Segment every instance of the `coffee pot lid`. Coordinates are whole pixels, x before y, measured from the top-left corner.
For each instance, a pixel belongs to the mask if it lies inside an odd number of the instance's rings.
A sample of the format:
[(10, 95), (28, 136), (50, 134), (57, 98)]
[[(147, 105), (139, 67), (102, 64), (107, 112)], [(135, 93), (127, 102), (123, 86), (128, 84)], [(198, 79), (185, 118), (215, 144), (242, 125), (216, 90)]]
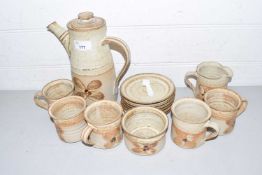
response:
[(68, 22), (67, 26), (68, 28), (69, 29), (77, 31), (85, 31), (94, 30), (99, 28), (105, 25), (105, 20), (103, 18), (94, 16), (95, 15), (91, 12), (87, 11), (78, 14), (78, 18), (76, 19), (74, 19)]

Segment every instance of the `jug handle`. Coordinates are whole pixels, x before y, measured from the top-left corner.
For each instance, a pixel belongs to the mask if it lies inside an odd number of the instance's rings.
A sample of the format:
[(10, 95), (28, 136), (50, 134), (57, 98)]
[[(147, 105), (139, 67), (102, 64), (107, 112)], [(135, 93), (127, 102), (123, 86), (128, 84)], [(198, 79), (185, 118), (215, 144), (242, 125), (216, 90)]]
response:
[(114, 37), (107, 37), (102, 41), (102, 45), (104, 45), (108, 44), (110, 48), (111, 49), (120, 53), (124, 59), (125, 62), (121, 70), (116, 78), (115, 82), (114, 93), (116, 96), (118, 93), (118, 87), (121, 80), (126, 73), (130, 65), (130, 53), (129, 48), (126, 43), (122, 40), (118, 38)]
[(223, 66), (223, 69), (227, 72), (228, 76), (227, 76), (229, 79), (229, 83), (232, 79), (233, 75), (233, 71), (231, 70), (232, 69), (226, 66)]
[(195, 79), (196, 82), (198, 77), (198, 76), (196, 72), (190, 72), (192, 71), (188, 72), (187, 72), (184, 78), (185, 85), (190, 88), (193, 92), (193, 93), (196, 97), (197, 94), (196, 93), (196, 87), (191, 83), (189, 79)]

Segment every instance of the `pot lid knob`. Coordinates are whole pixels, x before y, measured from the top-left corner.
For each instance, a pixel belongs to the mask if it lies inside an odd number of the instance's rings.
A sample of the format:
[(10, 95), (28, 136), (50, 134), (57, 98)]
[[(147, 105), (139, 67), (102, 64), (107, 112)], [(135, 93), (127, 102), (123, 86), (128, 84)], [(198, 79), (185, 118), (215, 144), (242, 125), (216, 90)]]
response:
[(78, 19), (83, 20), (88, 20), (94, 17), (94, 14), (91, 12), (87, 11), (85, 12), (79, 13), (78, 15)]

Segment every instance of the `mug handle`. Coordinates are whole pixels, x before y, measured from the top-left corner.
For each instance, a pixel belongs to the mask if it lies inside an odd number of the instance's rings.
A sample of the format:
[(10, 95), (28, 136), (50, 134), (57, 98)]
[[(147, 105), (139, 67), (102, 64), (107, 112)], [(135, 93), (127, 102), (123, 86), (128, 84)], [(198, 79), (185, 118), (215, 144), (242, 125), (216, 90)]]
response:
[(210, 132), (208, 133), (210, 134), (206, 135), (205, 140), (207, 141), (212, 139), (218, 136), (219, 132), (219, 128), (217, 124), (214, 122), (209, 121), (203, 126), (206, 128), (211, 128), (215, 131), (214, 132)]
[(94, 144), (90, 142), (90, 138), (89, 138), (91, 134), (93, 131), (94, 127), (89, 125), (89, 123), (83, 131), (82, 130), (81, 138), (84, 143), (91, 146)]
[(107, 37), (102, 41), (102, 45), (104, 45), (108, 44), (110, 48), (111, 49), (120, 53), (124, 59), (125, 62), (121, 70), (116, 78), (115, 82), (114, 93), (116, 96), (118, 93), (118, 87), (121, 80), (126, 73), (128, 69), (130, 66), (130, 52), (129, 48), (126, 43), (122, 40), (118, 38), (114, 37)]
[(194, 71), (195, 72), (190, 71), (192, 72), (187, 72), (185, 76), (184, 81), (187, 87), (189, 87), (193, 92), (195, 96), (196, 94), (196, 87), (191, 83), (189, 79), (195, 79), (196, 82), (198, 77), (198, 76), (196, 72)]
[(242, 98), (241, 101), (242, 101), (239, 109), (237, 113), (237, 117), (246, 110), (248, 103), (248, 102), (246, 98)]
[(34, 96), (34, 101), (36, 105), (42, 108), (47, 110), (48, 108), (48, 102), (47, 102), (45, 97), (43, 95), (41, 91), (38, 91)]

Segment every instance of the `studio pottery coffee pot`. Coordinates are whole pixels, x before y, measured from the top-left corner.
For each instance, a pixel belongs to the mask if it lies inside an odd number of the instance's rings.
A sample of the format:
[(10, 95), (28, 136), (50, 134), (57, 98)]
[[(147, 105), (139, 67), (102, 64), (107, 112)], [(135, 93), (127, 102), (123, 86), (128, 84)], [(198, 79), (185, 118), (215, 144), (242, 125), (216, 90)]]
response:
[[(92, 12), (84, 12), (78, 14), (78, 18), (68, 22), (67, 26), (68, 30), (65, 29), (55, 22), (51, 23), (47, 28), (60, 40), (70, 58), (72, 78), (75, 86), (75, 94), (84, 97), (89, 105), (92, 102), (104, 99), (111, 100), (116, 100), (118, 92), (119, 83), (127, 71), (130, 65), (130, 54), (129, 49), (125, 42), (120, 39), (113, 37), (106, 37), (106, 23), (103, 18), (94, 16)], [(110, 49), (117, 51), (123, 56), (125, 63), (118, 76), (116, 76), (112, 55)]]

